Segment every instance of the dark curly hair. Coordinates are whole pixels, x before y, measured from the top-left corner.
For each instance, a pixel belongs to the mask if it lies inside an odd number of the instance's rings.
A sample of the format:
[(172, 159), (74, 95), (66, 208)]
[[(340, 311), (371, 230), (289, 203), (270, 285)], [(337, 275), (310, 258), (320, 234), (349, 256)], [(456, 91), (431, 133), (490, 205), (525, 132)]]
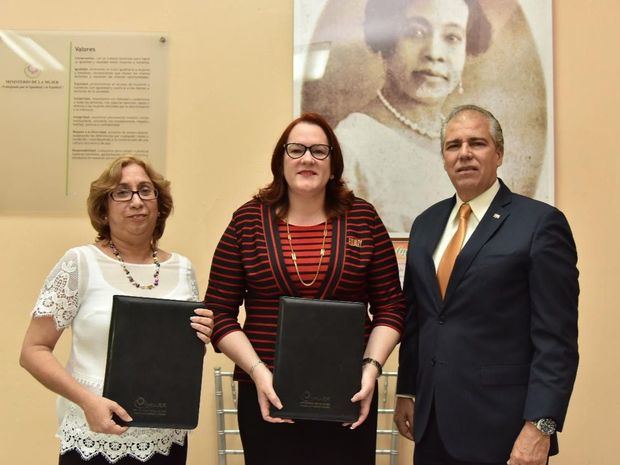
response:
[[(393, 54), (396, 41), (404, 27), (405, 11), (409, 5), (416, 2), (416, 0), (368, 0), (366, 7), (364, 28), (365, 40), (370, 49), (381, 54), (382, 58), (388, 58)], [(466, 54), (473, 56), (478, 55), (486, 51), (490, 45), (492, 30), (491, 25), (477, 0), (463, 0), (469, 8), (469, 16), (466, 33)]]

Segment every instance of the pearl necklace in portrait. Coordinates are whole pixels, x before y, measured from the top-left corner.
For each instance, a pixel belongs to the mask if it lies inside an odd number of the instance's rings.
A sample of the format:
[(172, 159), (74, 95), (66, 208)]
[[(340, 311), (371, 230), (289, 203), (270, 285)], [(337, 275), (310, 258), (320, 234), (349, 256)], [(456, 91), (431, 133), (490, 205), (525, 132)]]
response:
[(411, 120), (398, 111), (385, 97), (379, 88), (377, 91), (377, 95), (379, 99), (385, 107), (391, 113), (403, 124), (412, 130), (423, 136), (433, 139), (436, 139), (440, 137), (440, 132), (436, 127), (440, 127), (442, 122), (445, 118), (443, 114), (440, 114), (438, 120), (434, 125), (434, 129), (421, 127), (421, 125)]

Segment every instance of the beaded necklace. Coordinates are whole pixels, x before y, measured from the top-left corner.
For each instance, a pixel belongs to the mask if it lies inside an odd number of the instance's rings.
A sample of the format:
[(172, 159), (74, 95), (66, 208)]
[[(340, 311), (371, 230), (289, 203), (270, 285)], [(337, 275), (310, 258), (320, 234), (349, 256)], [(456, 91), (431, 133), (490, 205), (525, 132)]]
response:
[(153, 283), (145, 285), (142, 285), (135, 281), (127, 267), (120, 253), (112, 241), (108, 241), (108, 245), (119, 262), (125, 274), (131, 285), (137, 288), (145, 290), (150, 290), (159, 285), (160, 263), (158, 259), (158, 255), (157, 248), (152, 247), (152, 255), (153, 261), (155, 265), (155, 272), (153, 276)]
[(323, 233), (322, 245), (321, 247), (319, 260), (316, 273), (313, 279), (310, 283), (306, 283), (302, 278), (300, 274), (297, 262), (297, 258), (293, 248), (292, 239), (291, 235), (288, 221), (285, 219), (286, 228), (287, 232), (287, 237), (291, 251), (291, 258), (292, 258), (295, 270), (301, 284), (306, 287), (311, 287), (316, 281), (318, 277), (323, 258), (325, 254), (325, 245), (327, 234), (327, 220), (325, 221), (325, 225)]
[[(379, 99), (388, 111), (394, 116), (403, 124), (412, 130), (423, 136), (433, 139), (439, 138), (440, 134), (439, 130), (421, 126), (420, 124), (411, 120), (398, 111), (385, 97), (379, 88), (377, 91), (377, 95)], [(440, 125), (444, 118), (445, 117), (440, 113), (438, 124)]]

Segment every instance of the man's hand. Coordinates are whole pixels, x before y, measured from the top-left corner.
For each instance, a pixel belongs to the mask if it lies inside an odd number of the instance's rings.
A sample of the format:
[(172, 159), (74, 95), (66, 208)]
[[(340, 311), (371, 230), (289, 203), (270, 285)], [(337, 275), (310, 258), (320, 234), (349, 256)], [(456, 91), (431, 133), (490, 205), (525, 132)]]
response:
[(394, 421), (401, 435), (410, 440), (413, 441), (413, 427), (414, 405), (414, 398), (397, 397), (396, 400), (394, 416)]
[(532, 423), (526, 422), (522, 429), (513, 446), (509, 461), (509, 465), (546, 465), (550, 446), (550, 437), (542, 434)]

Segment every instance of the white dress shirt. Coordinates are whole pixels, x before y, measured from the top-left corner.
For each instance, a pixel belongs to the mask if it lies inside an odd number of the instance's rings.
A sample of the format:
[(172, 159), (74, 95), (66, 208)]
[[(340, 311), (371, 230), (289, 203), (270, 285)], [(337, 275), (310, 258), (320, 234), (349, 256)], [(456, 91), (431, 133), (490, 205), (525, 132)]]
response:
[[(467, 222), (466, 234), (461, 249), (466, 244), (490, 206), (500, 187), (499, 181), (496, 179), (492, 186), (477, 197), (468, 202), (472, 210)], [(448, 245), (458, 228), (458, 212), (463, 202), (457, 194), (456, 198), (456, 202), (451, 212), (442, 236), (433, 255), (436, 270), (445, 251)]]

